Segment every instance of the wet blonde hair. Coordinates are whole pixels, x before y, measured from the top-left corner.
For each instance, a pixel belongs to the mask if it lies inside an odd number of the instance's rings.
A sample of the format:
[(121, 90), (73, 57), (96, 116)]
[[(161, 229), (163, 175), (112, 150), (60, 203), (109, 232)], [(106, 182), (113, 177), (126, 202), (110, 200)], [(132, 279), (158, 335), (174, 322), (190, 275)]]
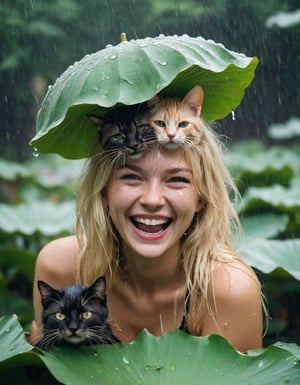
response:
[[(183, 149), (185, 158), (192, 171), (193, 177), (193, 185), (202, 202), (203, 207), (199, 213), (193, 230), (189, 236), (182, 238), (182, 258), (190, 300), (193, 308), (205, 305), (214, 312), (214, 303), (207, 297), (210, 290), (215, 262), (230, 262), (234, 260), (241, 260), (234, 250), (232, 243), (232, 230), (239, 228), (239, 221), (229, 197), (231, 193), (237, 197), (237, 190), (226, 166), (221, 144), (209, 126), (203, 124), (203, 133), (199, 144)], [(89, 161), (82, 179), (77, 202), (77, 232), (81, 253), (77, 273), (77, 281), (81, 284), (89, 284), (100, 275), (106, 275), (108, 283), (112, 282), (116, 270), (120, 264), (120, 244), (117, 233), (112, 224), (106, 207), (102, 198), (108, 181), (120, 161), (97, 148)]]

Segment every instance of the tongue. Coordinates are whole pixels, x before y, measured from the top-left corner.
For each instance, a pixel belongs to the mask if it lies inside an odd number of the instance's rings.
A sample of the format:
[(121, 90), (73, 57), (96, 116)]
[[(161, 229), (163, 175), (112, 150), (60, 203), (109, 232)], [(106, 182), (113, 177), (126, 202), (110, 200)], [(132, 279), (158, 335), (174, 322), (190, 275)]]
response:
[(136, 223), (136, 227), (142, 231), (148, 233), (157, 233), (163, 230), (164, 228), (164, 226), (162, 225), (154, 225), (156, 226), (151, 225), (147, 225), (140, 223)]

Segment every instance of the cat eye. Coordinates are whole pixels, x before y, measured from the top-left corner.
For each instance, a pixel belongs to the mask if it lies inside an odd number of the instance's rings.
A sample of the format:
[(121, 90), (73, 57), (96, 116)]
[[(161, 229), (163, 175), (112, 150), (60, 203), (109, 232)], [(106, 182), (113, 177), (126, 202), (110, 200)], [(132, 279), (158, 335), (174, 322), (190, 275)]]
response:
[(165, 122), (161, 120), (154, 121), (154, 123), (159, 127), (166, 127), (166, 126)]
[(91, 318), (92, 316), (92, 312), (90, 311), (85, 311), (87, 312), (83, 312), (81, 315), (81, 318), (85, 320), (87, 320)]
[(189, 122), (187, 121), (184, 121), (180, 122), (178, 126), (181, 128), (186, 128), (189, 124)]
[(63, 313), (59, 312), (55, 313), (55, 317), (57, 320), (61, 320), (60, 321), (65, 319), (65, 315)]

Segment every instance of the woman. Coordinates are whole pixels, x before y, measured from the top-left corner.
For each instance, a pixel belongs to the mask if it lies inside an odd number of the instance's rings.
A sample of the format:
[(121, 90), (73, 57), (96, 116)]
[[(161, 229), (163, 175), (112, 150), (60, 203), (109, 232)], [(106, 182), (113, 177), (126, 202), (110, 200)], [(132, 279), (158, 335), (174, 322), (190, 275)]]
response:
[(138, 159), (127, 157), (118, 160), (96, 149), (95, 154), (90, 160), (83, 178), (78, 197), (78, 208), (77, 235), (56, 240), (45, 246), (38, 256), (35, 273), (34, 294), (35, 317), (30, 342), (35, 342), (39, 333), (41, 306), (36, 281), (43, 280), (57, 288), (75, 283), (90, 284), (100, 275), (105, 275), (108, 283), (107, 294), (110, 321), (114, 334), (122, 341), (128, 342), (133, 340), (144, 327), (156, 335), (181, 327), (192, 335), (201, 336), (215, 333), (223, 336), (238, 350), (242, 352), (260, 347), (262, 343), (262, 299), (260, 285), (253, 271), (238, 256), (231, 245), (232, 229), (238, 221), (228, 195), (235, 187), (225, 166), (219, 143), (209, 128), (205, 127), (199, 145), (185, 149), (180, 147), (172, 150), (154, 145), (146, 149)]

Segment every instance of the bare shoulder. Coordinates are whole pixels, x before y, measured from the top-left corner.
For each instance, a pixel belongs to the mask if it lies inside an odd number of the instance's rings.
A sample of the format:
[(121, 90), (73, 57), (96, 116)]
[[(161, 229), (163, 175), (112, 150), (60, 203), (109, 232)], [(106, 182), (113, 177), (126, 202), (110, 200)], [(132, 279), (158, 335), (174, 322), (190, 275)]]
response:
[(57, 239), (50, 242), (43, 247), (38, 256), (36, 264), (36, 269), (35, 273), (36, 279), (44, 280), (55, 286), (62, 286), (74, 283), (77, 263), (79, 252), (78, 242), (75, 236), (70, 236)]
[(236, 301), (240, 299), (243, 301), (248, 297), (248, 302), (253, 296), (253, 299), (257, 299), (260, 304), (261, 298), (261, 290), (259, 281), (254, 271), (242, 261), (234, 260), (235, 261), (223, 262), (219, 262), (216, 264), (213, 276), (213, 281), (214, 295), (217, 301), (228, 301), (232, 300)]
[(216, 262), (212, 282), (211, 290), (209, 294), (211, 301), (213, 312), (207, 311), (201, 323), (201, 334), (206, 335), (216, 333), (223, 336), (239, 351), (244, 352), (250, 349), (255, 349), (261, 347), (262, 341), (262, 329), (263, 325), (262, 318), (262, 297), (260, 284), (253, 270), (241, 261), (228, 259), (228, 262)]

